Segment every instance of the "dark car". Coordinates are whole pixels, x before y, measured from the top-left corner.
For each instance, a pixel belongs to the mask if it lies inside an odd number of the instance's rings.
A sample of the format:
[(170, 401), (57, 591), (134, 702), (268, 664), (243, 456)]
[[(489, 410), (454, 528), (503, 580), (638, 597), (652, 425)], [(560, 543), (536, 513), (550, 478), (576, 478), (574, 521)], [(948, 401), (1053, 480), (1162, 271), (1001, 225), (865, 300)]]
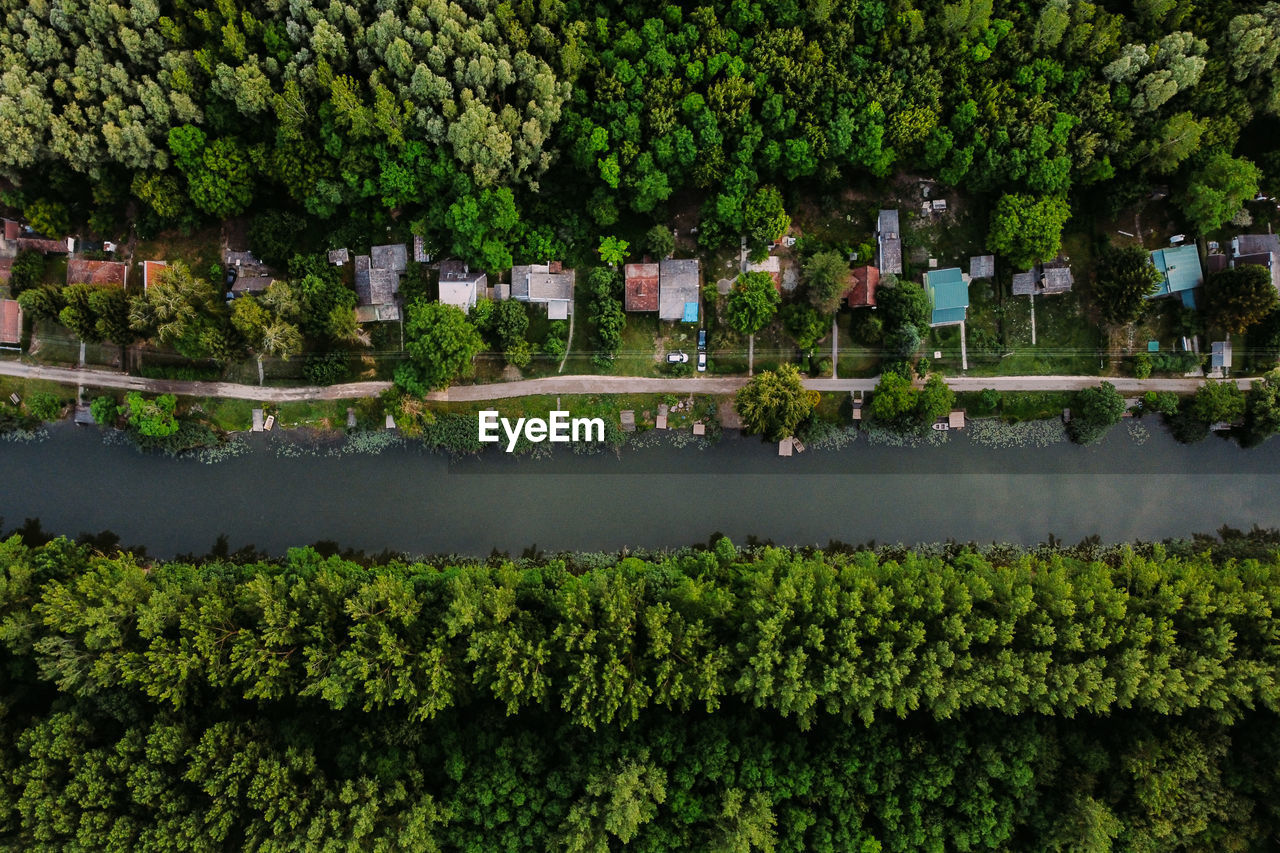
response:
[(698, 334), (697, 348), (699, 352), (705, 352), (707, 348), (707, 333), (706, 329), (699, 329)]

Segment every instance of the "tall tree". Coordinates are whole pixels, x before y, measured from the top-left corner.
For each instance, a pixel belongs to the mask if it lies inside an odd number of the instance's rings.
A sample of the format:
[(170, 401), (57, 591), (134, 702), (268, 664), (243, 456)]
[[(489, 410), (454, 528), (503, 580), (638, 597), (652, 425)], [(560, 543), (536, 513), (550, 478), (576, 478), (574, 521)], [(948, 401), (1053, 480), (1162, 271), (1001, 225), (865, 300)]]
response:
[(1148, 252), (1142, 246), (1129, 246), (1121, 247), (1110, 245), (1099, 257), (1096, 272), (1095, 301), (1105, 320), (1116, 325), (1126, 325), (1137, 320), (1146, 305), (1146, 298), (1157, 291), (1160, 278)]
[(803, 269), (805, 283), (808, 289), (808, 298), (814, 307), (827, 314), (833, 314), (838, 310), (840, 302), (849, 286), (849, 266), (843, 255), (836, 251), (823, 251), (814, 254), (804, 262)]
[(1280, 305), (1269, 268), (1254, 264), (1240, 264), (1232, 268), (1224, 269), (1210, 274), (1205, 280), (1204, 291), (1207, 312), (1212, 321), (1231, 333), (1242, 333), (1265, 318)]
[(804, 389), (798, 369), (792, 364), (784, 364), (772, 371), (763, 371), (737, 392), (734, 405), (743, 423), (744, 430), (750, 434), (760, 434), (768, 441), (776, 441), (794, 435), (800, 424), (810, 416), (818, 401), (819, 394)]
[(1183, 210), (1194, 228), (1201, 233), (1215, 230), (1235, 216), (1243, 207), (1243, 203), (1257, 195), (1261, 172), (1252, 162), (1244, 158), (1236, 158), (1225, 152), (1219, 152), (1209, 159), (1204, 166), (1193, 173), (1183, 197)]
[(1037, 197), (1014, 193), (1001, 196), (992, 214), (987, 241), (987, 248), (1004, 256), (1015, 268), (1027, 268), (1040, 261), (1054, 258), (1058, 254), (1062, 230), (1070, 215), (1070, 207), (1064, 198), (1051, 196)]
[(405, 324), (407, 360), (396, 369), (395, 378), (396, 384), (413, 394), (424, 395), (430, 391), (445, 387), (455, 379), (471, 371), (474, 357), (483, 350), (484, 344), (478, 332), (460, 309), (452, 306), (419, 299), (407, 306)]

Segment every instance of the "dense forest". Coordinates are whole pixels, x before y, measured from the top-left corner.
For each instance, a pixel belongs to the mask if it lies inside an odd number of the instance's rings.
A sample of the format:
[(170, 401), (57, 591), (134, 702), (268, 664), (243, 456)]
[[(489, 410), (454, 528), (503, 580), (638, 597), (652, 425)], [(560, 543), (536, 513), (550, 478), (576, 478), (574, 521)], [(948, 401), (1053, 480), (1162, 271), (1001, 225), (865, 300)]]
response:
[(0, 847), (16, 850), (376, 850), (645, 851), (1266, 850), (1280, 841), (1280, 726), (1276, 726), (1280, 562), (1274, 534), (1135, 547), (850, 549), (804, 552), (729, 544), (638, 557), (600, 555), (371, 565), (302, 548), (277, 561), (215, 559), (161, 564), (62, 540), (28, 546), (18, 535), (0, 544)]
[[(1235, 215), (1260, 172), (1280, 173), (1273, 142), (1280, 103), (1280, 3), (1181, 0), (1089, 3), (1064, 0), (746, 0), (678, 4), (569, 0), (378, 0), (155, 0), (62, 2), (3, 0), (5, 25), (0, 34), (0, 173), (10, 181), (5, 201), (40, 229), (56, 234), (83, 223), (107, 237), (132, 224), (143, 232), (247, 213), (305, 218), (315, 239), (339, 246), (403, 226), (486, 270), (592, 250), (615, 229), (638, 234), (654, 222), (692, 212), (703, 248), (771, 239), (799, 194), (817, 199), (903, 171), (924, 171), (984, 199), (1027, 233), (1058, 228), (1074, 204), (1121, 204), (1167, 182), (1189, 225), (1208, 231)], [(275, 221), (301, 239), (298, 220)]]

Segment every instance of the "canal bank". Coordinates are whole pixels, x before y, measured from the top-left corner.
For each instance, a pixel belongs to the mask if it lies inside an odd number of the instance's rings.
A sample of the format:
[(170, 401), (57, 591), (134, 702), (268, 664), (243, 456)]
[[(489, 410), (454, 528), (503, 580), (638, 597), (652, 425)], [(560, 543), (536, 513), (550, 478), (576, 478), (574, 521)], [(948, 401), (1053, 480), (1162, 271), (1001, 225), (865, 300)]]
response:
[(658, 446), (592, 455), (559, 452), (538, 460), (494, 451), (457, 460), (404, 443), (375, 454), (343, 452), (340, 443), (300, 447), (288, 436), (250, 436), (248, 452), (213, 465), (141, 453), (127, 446), (105, 444), (99, 431), (52, 425), (44, 442), (0, 444), (0, 517), (8, 530), (33, 517), (48, 533), (74, 536), (111, 531), (126, 546), (145, 546), (152, 556), (208, 552), (222, 537), (230, 550), (251, 546), (275, 555), (294, 545), (324, 542), (370, 552), (488, 554), (495, 549), (506, 552), (673, 547), (706, 541), (717, 532), (742, 543), (753, 537), (790, 545), (967, 540), (1036, 544), (1052, 536), (1069, 543), (1095, 534), (1107, 541), (1166, 538), (1221, 527), (1280, 526), (1280, 441), (1249, 450), (1215, 438), (1183, 446), (1154, 424), (1141, 443), (1119, 428), (1098, 445), (995, 448), (978, 445), (962, 433), (940, 445), (904, 448), (872, 444), (862, 439), (838, 451), (812, 451), (786, 460), (755, 438), (729, 437), (703, 450)]

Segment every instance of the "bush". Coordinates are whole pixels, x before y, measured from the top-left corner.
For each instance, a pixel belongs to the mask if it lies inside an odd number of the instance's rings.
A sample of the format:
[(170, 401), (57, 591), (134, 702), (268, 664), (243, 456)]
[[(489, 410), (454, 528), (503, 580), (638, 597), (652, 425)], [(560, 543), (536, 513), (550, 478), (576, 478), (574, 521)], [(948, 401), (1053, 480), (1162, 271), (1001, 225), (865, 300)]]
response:
[(1133, 366), (1134, 376), (1139, 379), (1146, 379), (1151, 376), (1153, 368), (1152, 361), (1148, 353), (1143, 352), (1136, 355), (1133, 360)]
[(54, 421), (61, 417), (63, 406), (62, 402), (56, 395), (45, 392), (37, 392), (29, 395), (26, 400), (25, 405), (30, 415), (40, 421)]
[(44, 256), (39, 252), (31, 250), (23, 250), (17, 254), (12, 263), (11, 270), (10, 286), (12, 294), (16, 296), (23, 291), (39, 284), (44, 271)]
[(116, 398), (109, 396), (101, 396), (94, 399), (90, 405), (90, 410), (95, 422), (99, 425), (105, 427), (114, 425), (118, 417), (118, 404)]
[(484, 446), (479, 440), (478, 418), (475, 414), (469, 415), (451, 413), (442, 415), (432, 423), (426, 425), (423, 430), (423, 441), (430, 448), (447, 450), (454, 454), (479, 452)]
[(347, 379), (350, 375), (349, 359), (346, 353), (340, 352), (330, 352), (308, 358), (303, 370), (304, 377), (309, 384), (326, 386), (339, 383)]
[(1001, 403), (1001, 395), (999, 391), (993, 388), (988, 388), (979, 393), (982, 405), (989, 411), (993, 412), (997, 410)]

